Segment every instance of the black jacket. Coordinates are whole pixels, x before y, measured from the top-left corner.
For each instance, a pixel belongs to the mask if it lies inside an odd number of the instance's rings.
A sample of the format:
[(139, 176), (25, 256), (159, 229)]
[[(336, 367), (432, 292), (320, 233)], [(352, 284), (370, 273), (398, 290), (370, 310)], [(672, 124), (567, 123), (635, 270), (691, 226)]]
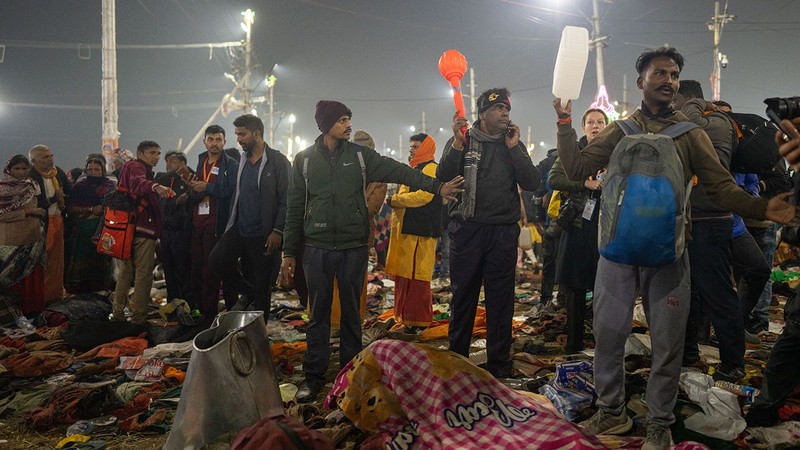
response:
[(191, 193), (191, 188), (181, 178), (176, 172), (168, 172), (159, 175), (155, 181), (164, 186), (171, 188), (176, 194), (170, 198), (160, 198), (159, 203), (163, 224), (163, 230), (178, 231), (182, 231), (191, 230), (192, 226), (191, 219), (191, 201), (187, 199), (187, 201), (179, 205), (176, 199), (184, 193)]
[[(259, 170), (259, 191), (261, 198), (261, 205), (260, 210), (262, 227), (266, 232), (265, 238), (272, 232), (276, 232), (282, 235), (286, 219), (288, 183), (291, 172), (291, 165), (284, 155), (265, 144), (265, 150), (262, 157), (262, 164)], [(236, 176), (236, 188), (233, 195), (232, 205), (229, 219), (225, 229), (227, 230), (234, 226), (237, 216), (239, 189), (239, 177), (250, 155), (246, 152), (241, 155), (238, 170)]]
[(536, 167), (542, 177), (542, 180), (537, 189), (532, 192), (538, 196), (543, 196), (550, 192), (548, 180), (550, 171), (558, 155), (557, 149), (551, 149), (547, 151), (547, 156), (538, 163)]
[[(526, 149), (522, 143), (510, 149), (503, 143), (486, 144), (479, 163), (474, 216), (468, 221), (485, 224), (512, 224), (520, 221), (520, 199), (517, 186), (525, 190), (534, 190), (538, 188), (541, 181), (539, 172), (531, 161)], [(453, 150), (453, 138), (450, 138), (444, 148), (437, 172), (437, 178), (442, 182), (448, 181), (463, 172), (463, 160), (462, 153), (467, 150)], [(455, 202), (450, 207), (451, 219), (455, 210)]]
[[(434, 195), (430, 202), (418, 208), (406, 208), (403, 218), (403, 222), (401, 232), (404, 234), (429, 237), (437, 237), (441, 236), (442, 230), (442, 212), (444, 205), (440, 196)], [(433, 163), (433, 160), (416, 165), (415, 169), (421, 171), (429, 164)]]

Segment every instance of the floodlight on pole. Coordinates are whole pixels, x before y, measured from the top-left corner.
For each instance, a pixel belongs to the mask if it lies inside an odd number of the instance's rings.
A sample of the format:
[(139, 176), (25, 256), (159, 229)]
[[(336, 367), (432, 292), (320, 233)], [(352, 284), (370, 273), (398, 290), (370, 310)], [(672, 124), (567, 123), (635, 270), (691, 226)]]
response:
[(270, 146), (274, 141), (274, 89), (277, 79), (274, 73), (274, 71), (278, 64), (274, 64), (271, 70), (267, 73), (266, 82), (268, 89), (269, 120), (269, 134), (268, 132)]
[(240, 12), (243, 17), (243, 21), (241, 25), (244, 32), (249, 33), (254, 22), (255, 12), (248, 8), (247, 10)]

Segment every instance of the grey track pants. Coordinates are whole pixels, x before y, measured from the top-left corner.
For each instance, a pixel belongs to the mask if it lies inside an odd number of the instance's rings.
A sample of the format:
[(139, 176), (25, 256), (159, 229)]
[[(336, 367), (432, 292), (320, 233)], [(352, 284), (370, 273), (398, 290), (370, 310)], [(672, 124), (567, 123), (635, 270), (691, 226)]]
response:
[(607, 411), (616, 414), (622, 412), (625, 406), (624, 353), (625, 343), (630, 332), (634, 302), (637, 294), (641, 293), (650, 330), (652, 345), (652, 365), (647, 387), (648, 418), (659, 425), (671, 425), (675, 420), (673, 410), (676, 400), (684, 342), (684, 338), (690, 303), (690, 276), (688, 256), (685, 252), (677, 263), (657, 268), (638, 267), (614, 263), (601, 256), (598, 265), (594, 294), (594, 331), (596, 342), (594, 365), (594, 376), (598, 397), (597, 405)]

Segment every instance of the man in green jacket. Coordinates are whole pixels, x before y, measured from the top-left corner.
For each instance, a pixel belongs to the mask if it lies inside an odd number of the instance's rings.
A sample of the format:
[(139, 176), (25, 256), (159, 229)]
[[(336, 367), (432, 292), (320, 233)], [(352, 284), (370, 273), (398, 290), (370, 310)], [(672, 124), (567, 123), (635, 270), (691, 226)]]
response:
[[(280, 274), (282, 285), (292, 285), (297, 256), (302, 252), (311, 312), (306, 335), (308, 347), (303, 364), (305, 379), (296, 396), (298, 403), (313, 401), (323, 387), (329, 362), (330, 316), (334, 276), (338, 282), (341, 306), (340, 337), (340, 365), (343, 366), (361, 351), (361, 330), (359, 301), (368, 259), (368, 238), (371, 228), (364, 192), (366, 184), (372, 182), (387, 182), (404, 184), (454, 200), (453, 194), (461, 192), (462, 176), (443, 183), (392, 159), (380, 155), (375, 151), (350, 142), (352, 111), (339, 101), (322, 100), (317, 103), (315, 118), (321, 133), (313, 145), (295, 156), (288, 198), (288, 207), (284, 232), (284, 255)], [(302, 249), (300, 242), (304, 237), (305, 244)]]
[[(624, 347), (630, 328), (635, 297), (640, 293), (644, 302), (652, 341), (652, 363), (647, 389), (647, 437), (642, 449), (647, 450), (667, 449), (672, 443), (670, 427), (675, 421), (673, 410), (676, 400), (687, 318), (689, 313), (690, 291), (688, 255), (684, 252), (675, 263), (659, 267), (648, 267), (620, 264), (600, 256), (594, 290), (594, 330), (595, 338), (594, 379), (598, 397), (599, 412), (581, 424), (590, 434), (624, 434), (634, 425), (625, 410), (624, 365)], [(785, 224), (798, 222), (798, 209), (786, 202), (789, 193), (778, 195), (769, 200), (752, 197), (737, 186), (729, 172), (721, 165), (710, 140), (702, 129), (694, 129), (673, 140), (681, 163), (683, 182), (688, 183), (695, 174), (711, 200), (722, 208), (750, 218), (771, 220)], [(638, 73), (637, 85), (643, 92), (642, 106), (629, 117), (646, 133), (658, 133), (670, 125), (689, 120), (680, 112), (672, 109), (671, 104), (678, 89), (684, 59), (675, 49), (662, 48), (642, 52), (635, 65)], [(618, 122), (611, 123), (582, 150), (578, 150), (575, 132), (571, 125), (571, 101), (563, 109), (558, 98), (553, 103), (558, 119), (557, 145), (559, 157), (568, 176), (574, 180), (583, 179), (607, 165), (615, 148), (625, 135)], [(687, 239), (691, 222), (685, 221)]]

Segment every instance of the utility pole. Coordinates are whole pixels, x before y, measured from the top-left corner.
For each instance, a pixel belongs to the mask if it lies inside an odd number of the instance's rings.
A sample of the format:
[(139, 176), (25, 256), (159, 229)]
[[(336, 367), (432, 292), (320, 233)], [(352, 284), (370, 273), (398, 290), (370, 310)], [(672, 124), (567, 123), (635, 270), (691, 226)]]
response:
[(288, 118), (290, 126), (289, 129), (289, 135), (287, 149), (287, 157), (291, 157), (293, 153), (293, 141), (294, 137), (293, 134), (294, 123), (296, 122), (296, 118), (295, 114), (291, 113)]
[(623, 109), (623, 113), (626, 112), (628, 116), (633, 112), (628, 102), (628, 82), (627, 73), (623, 73), (623, 95), (622, 99)]
[(476, 101), (475, 92), (476, 86), (475, 79), (474, 68), (470, 67), (469, 69), (470, 75), (470, 110), (471, 122), (475, 122), (477, 120)]
[(527, 128), (527, 134), (526, 143), (526, 147), (531, 150), (533, 149), (532, 145), (531, 144), (531, 135), (532, 127), (529, 125)]
[(243, 97), (244, 109), (249, 113), (253, 107), (251, 92), (249, 81), (250, 75), (252, 57), (251, 59), (252, 50), (251, 31), (255, 13), (249, 8), (241, 13), (243, 19), (242, 26), (246, 33), (244, 49), (245, 66), (241, 84), (243, 88)]
[(712, 100), (720, 100), (721, 90), (721, 69), (727, 67), (728, 63), (727, 55), (720, 52), (719, 47), (720, 40), (724, 24), (735, 19), (737, 16), (728, 14), (728, 1), (726, 0), (723, 12), (720, 15), (719, 6), (719, 1), (715, 1), (714, 8), (714, 15), (711, 22), (707, 23), (709, 31), (713, 31), (713, 60), (714, 68), (710, 79), (712, 87)]
[(274, 137), (274, 89), (276, 78), (274, 74), (270, 72), (267, 79), (268, 91), (269, 117), (269, 139), (268, 143), (271, 147), (273, 145)]
[[(240, 13), (244, 18), (240, 25), (246, 33), (246, 39), (241, 45), (244, 50), (245, 66), (243, 76), (238, 80), (232, 75), (226, 73), (226, 76), (234, 82), (234, 86), (230, 93), (226, 94), (222, 99), (219, 106), (209, 118), (201, 127), (182, 152), (187, 155), (196, 143), (203, 137), (205, 128), (212, 124), (213, 122), (220, 113), (226, 118), (229, 113), (231, 108), (234, 107), (238, 110), (240, 108), (248, 112), (252, 111), (254, 99), (252, 97), (252, 92), (249, 85), (249, 78), (252, 60), (251, 55), (252, 50), (251, 29), (254, 22), (254, 11), (248, 9)], [(235, 101), (235, 96), (241, 89), (243, 93), (243, 102)]]
[(597, 84), (598, 88), (605, 84), (604, 77), (604, 61), (603, 48), (608, 37), (601, 34), (600, 27), (599, 0), (593, 0), (593, 15), (591, 19), (592, 27), (592, 36), (589, 43), (596, 52), (596, 64)]
[(102, 0), (102, 125), (102, 153), (106, 158), (106, 167), (109, 171), (113, 170), (113, 153), (118, 146), (118, 141), (120, 134), (118, 128), (118, 114), (116, 64), (115, 2), (115, 0)]

